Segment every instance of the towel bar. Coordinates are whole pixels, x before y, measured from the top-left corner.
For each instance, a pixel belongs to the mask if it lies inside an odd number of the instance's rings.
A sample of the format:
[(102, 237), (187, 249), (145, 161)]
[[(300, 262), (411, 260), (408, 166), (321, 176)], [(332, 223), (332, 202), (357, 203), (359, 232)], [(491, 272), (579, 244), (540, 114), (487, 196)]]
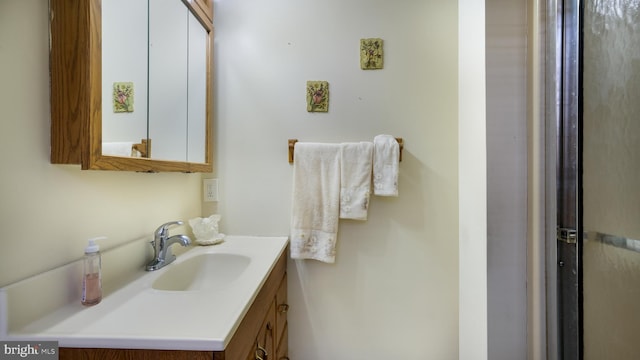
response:
[[(299, 140), (297, 139), (289, 139), (288, 142), (288, 162), (293, 164), (294, 160), (294, 151), (295, 143)], [(398, 141), (399, 147), (399, 161), (402, 161), (403, 143), (403, 139), (401, 138), (396, 138), (397, 143)]]
[(151, 148), (151, 139), (141, 139), (141, 143), (133, 144), (132, 149), (136, 150), (140, 153), (140, 157), (145, 158), (150, 158)]

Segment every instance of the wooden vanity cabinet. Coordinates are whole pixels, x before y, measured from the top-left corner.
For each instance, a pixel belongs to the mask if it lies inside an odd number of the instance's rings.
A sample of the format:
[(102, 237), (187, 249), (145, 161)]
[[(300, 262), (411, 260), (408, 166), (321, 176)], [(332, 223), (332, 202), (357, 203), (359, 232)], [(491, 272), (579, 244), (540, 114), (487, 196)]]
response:
[[(284, 251), (275, 265), (224, 351), (149, 350), (145, 349), (70, 348), (59, 348), (59, 358), (67, 360), (92, 360), (115, 359), (138, 360), (253, 360), (261, 358), (265, 360), (288, 360), (287, 317), (288, 306), (287, 302), (286, 251)], [(260, 348), (267, 350), (266, 356)]]
[(284, 360), (288, 360), (288, 353), (287, 312), (289, 308), (286, 295), (287, 287), (286, 272), (282, 279), (274, 300), (271, 305), (266, 315), (255, 341), (253, 348), (254, 352), (250, 354), (247, 360), (270, 359)]
[(213, 360), (255, 360), (261, 358), (265, 360), (286, 360), (288, 352), (286, 334), (288, 307), (286, 293), (287, 289), (286, 264), (286, 250), (278, 261), (254, 302), (242, 321), (234, 336), (224, 351), (214, 353)]

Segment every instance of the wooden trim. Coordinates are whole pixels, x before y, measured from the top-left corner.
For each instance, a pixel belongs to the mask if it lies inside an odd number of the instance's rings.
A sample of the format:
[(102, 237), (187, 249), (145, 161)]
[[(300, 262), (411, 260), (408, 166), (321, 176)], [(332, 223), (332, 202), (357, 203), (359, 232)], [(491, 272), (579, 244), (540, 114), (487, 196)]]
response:
[(119, 349), (97, 348), (59, 348), (59, 358), (66, 360), (129, 360), (133, 359), (140, 360), (211, 360), (212, 356), (210, 351), (196, 351), (174, 350), (155, 350), (133, 349)]
[(213, 75), (214, 71), (213, 64), (214, 38), (214, 28), (212, 27), (208, 38), (207, 47), (207, 76), (206, 83), (207, 93), (206, 95), (208, 100), (206, 104), (206, 115), (208, 120), (206, 124), (207, 139), (206, 144), (206, 156), (205, 161), (211, 168), (210, 172), (212, 171), (214, 159), (213, 148), (214, 139), (213, 132), (213, 121), (214, 123), (213, 114)]
[[(102, 103), (101, 0), (50, 0), (50, 24), (51, 44), (50, 61), (51, 83), (51, 164), (80, 164), (83, 170), (114, 170), (148, 172), (209, 172), (213, 171), (212, 74), (213, 25), (202, 13), (194, 13), (202, 25), (208, 30), (206, 128), (206, 147), (205, 163), (193, 163), (142, 158), (131, 158), (102, 155)], [(191, 10), (198, 7), (188, 4)]]
[(140, 153), (140, 157), (147, 158), (151, 157), (151, 139), (141, 139), (141, 143), (137, 143), (132, 145), (132, 149), (137, 151)]
[(183, 2), (190, 10), (207, 30), (211, 31), (213, 27), (213, 12), (212, 3), (210, 9), (208, 6), (203, 0), (182, 0)]
[(88, 14), (89, 18), (88, 23), (89, 26), (88, 31), (90, 37), (89, 48), (89, 81), (88, 85), (89, 89), (89, 120), (86, 126), (84, 140), (89, 142), (82, 147), (88, 150), (90, 156), (82, 157), (82, 169), (91, 169), (94, 162), (98, 161), (102, 154), (102, 50), (101, 46), (102, 24), (101, 0), (90, 0), (91, 3)]
[(85, 59), (89, 57), (90, 43), (89, 23), (90, 19), (88, 15), (91, 5), (90, 1), (50, 0), (50, 23), (51, 43), (50, 60), (51, 82), (51, 162), (55, 164), (81, 164), (81, 153), (88, 150), (83, 142), (86, 122), (90, 115), (89, 108), (86, 104), (90, 103), (90, 90), (89, 63)]

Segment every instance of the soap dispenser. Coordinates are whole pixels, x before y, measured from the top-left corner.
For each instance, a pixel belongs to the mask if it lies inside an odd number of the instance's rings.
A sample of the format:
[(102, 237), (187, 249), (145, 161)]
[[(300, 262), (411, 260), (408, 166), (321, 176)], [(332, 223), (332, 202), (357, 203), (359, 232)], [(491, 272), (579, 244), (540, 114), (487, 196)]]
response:
[(88, 239), (88, 244), (84, 250), (83, 265), (82, 292), (82, 296), (81, 301), (84, 306), (89, 306), (98, 304), (102, 298), (101, 275), (101, 256), (99, 251), (99, 247), (95, 242), (96, 240), (105, 239), (105, 237), (100, 237), (96, 238)]

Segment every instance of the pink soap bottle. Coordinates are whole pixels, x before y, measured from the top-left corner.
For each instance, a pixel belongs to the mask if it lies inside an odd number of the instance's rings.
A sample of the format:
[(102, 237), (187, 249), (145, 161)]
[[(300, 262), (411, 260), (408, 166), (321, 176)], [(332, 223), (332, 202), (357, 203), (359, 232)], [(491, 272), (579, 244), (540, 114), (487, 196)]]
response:
[(88, 306), (98, 304), (102, 299), (101, 272), (101, 256), (99, 251), (99, 247), (95, 242), (95, 240), (104, 239), (104, 237), (89, 239), (88, 244), (84, 251), (83, 266), (82, 291), (82, 296), (81, 301), (83, 305)]

